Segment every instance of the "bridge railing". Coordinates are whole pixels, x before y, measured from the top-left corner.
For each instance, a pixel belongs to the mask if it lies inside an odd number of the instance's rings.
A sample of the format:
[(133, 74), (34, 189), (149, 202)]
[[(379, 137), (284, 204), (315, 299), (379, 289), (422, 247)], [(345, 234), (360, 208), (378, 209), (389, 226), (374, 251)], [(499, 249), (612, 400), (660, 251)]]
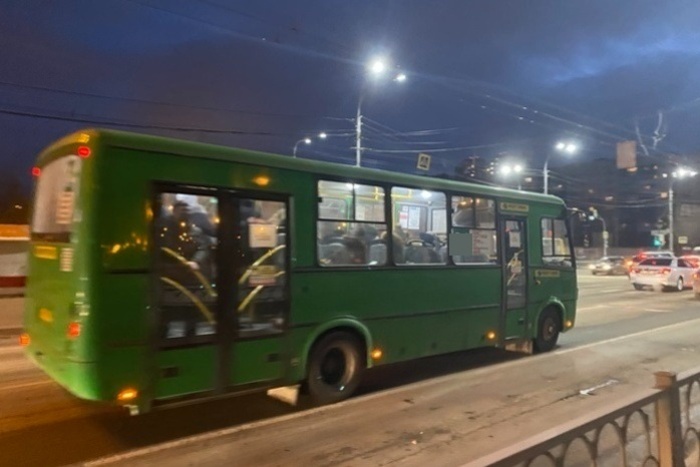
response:
[(586, 416), (548, 430), (523, 441), (468, 463), (465, 467), (478, 467), (489, 466), (502, 467), (519, 466), (528, 467), (577, 465), (656, 466), (665, 467), (700, 466), (700, 368), (677, 375), (669, 372), (656, 372), (654, 388), (628, 396), (612, 404), (598, 409)]

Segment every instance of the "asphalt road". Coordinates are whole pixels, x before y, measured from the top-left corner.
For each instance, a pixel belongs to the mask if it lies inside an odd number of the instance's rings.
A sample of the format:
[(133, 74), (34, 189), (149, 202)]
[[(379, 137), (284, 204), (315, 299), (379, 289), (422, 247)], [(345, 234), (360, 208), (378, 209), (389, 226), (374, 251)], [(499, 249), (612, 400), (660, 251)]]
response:
[[(374, 465), (401, 462), (410, 465), (458, 465), (591, 410), (653, 383), (652, 372), (659, 370), (681, 371), (700, 366), (700, 302), (694, 300), (692, 292), (668, 293), (633, 291), (624, 277), (594, 277), (584, 273), (580, 277), (580, 303), (577, 327), (561, 337), (559, 348), (553, 353), (537, 356), (524, 356), (491, 350), (477, 350), (371, 370), (359, 396), (338, 405), (317, 409), (293, 408), (259, 394), (165, 410), (131, 418), (121, 410), (79, 401), (66, 393), (28, 363), (11, 339), (0, 336), (0, 465), (66, 465), (106, 456), (100, 463), (133, 465)], [(616, 381), (591, 397), (580, 396), (578, 391), (612, 380)], [(0, 299), (0, 311), (7, 305)]]

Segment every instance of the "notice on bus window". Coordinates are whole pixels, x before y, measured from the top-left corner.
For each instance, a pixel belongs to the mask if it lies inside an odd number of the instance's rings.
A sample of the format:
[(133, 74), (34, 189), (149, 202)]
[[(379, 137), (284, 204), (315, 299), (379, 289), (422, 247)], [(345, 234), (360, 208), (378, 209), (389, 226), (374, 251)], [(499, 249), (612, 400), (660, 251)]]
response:
[(408, 230), (420, 230), (420, 223), (421, 207), (409, 207), (408, 220)]
[(509, 234), (509, 244), (511, 248), (521, 248), (521, 243), (520, 232), (518, 231), (510, 231)]
[(277, 227), (272, 224), (249, 224), (249, 248), (274, 248), (277, 244)]
[(268, 286), (276, 284), (279, 271), (277, 267), (272, 265), (258, 265), (253, 267), (248, 280), (249, 285), (254, 286)]
[(408, 212), (408, 208), (404, 206), (399, 214), (399, 222), (400, 226), (404, 229), (408, 229), (408, 216), (409, 216)]
[(471, 230), (472, 238), (472, 254), (476, 256), (482, 255), (488, 257), (490, 257), (493, 251), (495, 251), (494, 246), (493, 231), (481, 230)]
[(57, 201), (56, 214), (56, 224), (63, 225), (70, 224), (72, 220), (74, 207), (75, 196), (73, 191), (64, 191), (59, 194)]

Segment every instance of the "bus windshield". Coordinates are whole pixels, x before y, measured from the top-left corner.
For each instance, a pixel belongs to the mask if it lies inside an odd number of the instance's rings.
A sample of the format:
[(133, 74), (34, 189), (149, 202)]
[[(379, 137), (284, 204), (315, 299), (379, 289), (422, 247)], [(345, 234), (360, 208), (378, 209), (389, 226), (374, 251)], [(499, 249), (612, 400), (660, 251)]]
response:
[(71, 233), (76, 201), (78, 193), (81, 164), (80, 156), (69, 155), (55, 160), (42, 167), (36, 190), (32, 226), (32, 239), (50, 242), (69, 242)]

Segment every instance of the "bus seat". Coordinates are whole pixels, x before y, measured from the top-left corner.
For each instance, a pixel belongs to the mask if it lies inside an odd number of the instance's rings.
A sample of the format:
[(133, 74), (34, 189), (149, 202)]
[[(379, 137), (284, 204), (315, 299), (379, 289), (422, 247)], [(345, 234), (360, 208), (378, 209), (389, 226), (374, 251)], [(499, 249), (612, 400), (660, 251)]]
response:
[(369, 260), (370, 264), (377, 265), (382, 265), (386, 264), (387, 260), (387, 248), (385, 244), (381, 243), (375, 243), (370, 245)]

